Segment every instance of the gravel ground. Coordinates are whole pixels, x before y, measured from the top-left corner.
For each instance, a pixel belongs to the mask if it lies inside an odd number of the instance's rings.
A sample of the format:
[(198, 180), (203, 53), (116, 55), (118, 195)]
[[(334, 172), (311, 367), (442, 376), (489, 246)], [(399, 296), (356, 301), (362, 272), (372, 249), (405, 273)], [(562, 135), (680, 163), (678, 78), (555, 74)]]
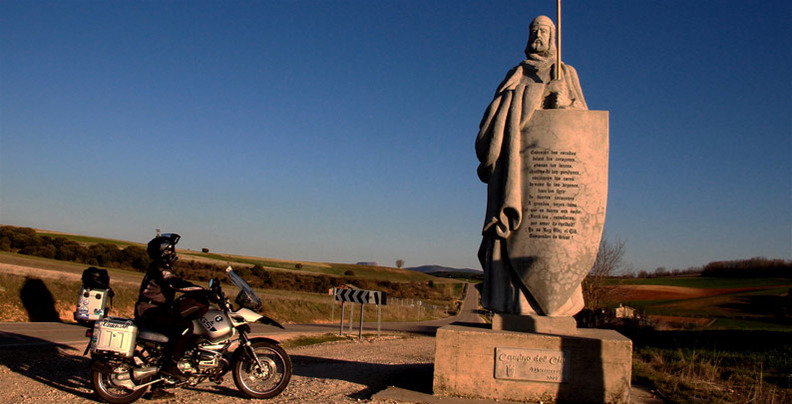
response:
[[(293, 374), (290, 384), (280, 396), (265, 401), (271, 403), (336, 403), (367, 402), (381, 404), (390, 402), (370, 399), (373, 394), (391, 385), (405, 387), (430, 389), (435, 346), (434, 338), (424, 337), (383, 336), (378, 338), (332, 342), (287, 350), (293, 361)], [(0, 349), (0, 403), (88, 403), (97, 401), (91, 387), (87, 356), (82, 356), (83, 346), (68, 346), (64, 345), (19, 349)], [(250, 403), (236, 388), (229, 372), (222, 384), (206, 383), (190, 388), (170, 389), (177, 396), (167, 400), (148, 400), (144, 398), (138, 402), (201, 403)]]

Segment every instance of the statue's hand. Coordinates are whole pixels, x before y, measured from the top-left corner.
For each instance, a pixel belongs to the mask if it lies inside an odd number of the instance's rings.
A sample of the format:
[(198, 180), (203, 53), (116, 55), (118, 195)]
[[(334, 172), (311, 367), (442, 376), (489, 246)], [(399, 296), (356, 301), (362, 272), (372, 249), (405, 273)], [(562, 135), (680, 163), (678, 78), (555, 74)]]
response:
[(564, 80), (552, 80), (548, 85), (548, 91), (550, 100), (552, 100), (549, 106), (551, 108), (555, 108), (557, 109), (570, 107), (573, 101), (569, 97), (569, 92), (567, 84)]

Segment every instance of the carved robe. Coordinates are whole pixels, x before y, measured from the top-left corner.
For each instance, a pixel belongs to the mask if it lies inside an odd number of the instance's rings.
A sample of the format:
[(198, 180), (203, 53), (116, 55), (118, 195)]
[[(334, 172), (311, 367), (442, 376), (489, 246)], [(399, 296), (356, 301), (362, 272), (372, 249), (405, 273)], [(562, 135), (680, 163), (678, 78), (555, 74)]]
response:
[[(523, 207), (520, 173), (523, 163), (520, 156), (521, 132), (536, 110), (552, 108), (554, 94), (549, 93), (548, 84), (554, 73), (555, 65), (550, 58), (529, 55), (529, 58), (511, 70), (499, 86), (494, 98), (485, 112), (476, 141), (476, 151), (480, 164), (478, 168), (479, 179), (487, 184), (487, 204), (485, 220), (482, 232), (483, 237), (478, 256), (484, 271), (484, 282), (482, 286), (482, 306), (497, 312), (515, 314), (536, 314), (552, 316), (568, 316), (577, 313), (583, 306), (582, 292), (579, 286), (566, 303), (559, 308), (544, 308), (534, 299), (520, 274), (513, 266), (507, 250), (507, 242), (512, 233), (521, 226)], [(575, 69), (562, 63), (562, 74), (567, 90), (567, 97), (573, 102), (565, 108), (587, 109)]]

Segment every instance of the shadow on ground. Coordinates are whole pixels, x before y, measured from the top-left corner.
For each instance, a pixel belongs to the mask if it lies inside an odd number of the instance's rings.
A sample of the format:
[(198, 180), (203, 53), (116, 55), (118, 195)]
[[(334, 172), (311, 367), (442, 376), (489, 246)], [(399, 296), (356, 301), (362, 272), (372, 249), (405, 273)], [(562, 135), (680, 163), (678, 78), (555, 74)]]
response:
[(433, 364), (429, 363), (395, 364), (387, 364), (347, 361), (299, 355), (294, 355), (292, 359), (294, 366), (293, 374), (306, 377), (345, 381), (362, 385), (366, 387), (348, 396), (351, 398), (364, 400), (368, 399), (375, 393), (388, 387), (393, 386), (431, 394), (432, 388)]
[[(432, 395), (433, 364), (422, 363), (410, 364), (383, 364), (340, 360), (301, 355), (291, 356), (293, 367), (293, 375), (297, 376), (322, 379), (333, 381), (344, 381), (366, 386), (360, 390), (348, 395), (349, 398), (357, 400), (369, 400), (373, 394), (392, 386)], [(188, 388), (192, 390), (227, 397), (247, 397), (234, 388), (218, 385), (204, 384)]]
[[(54, 388), (86, 399), (95, 400), (91, 390), (89, 363), (89, 358), (82, 355), (82, 351), (67, 345), (55, 344), (50, 341), (18, 334), (0, 332), (0, 338), (5, 342), (0, 348), (0, 365), (4, 366), (14, 372)], [(35, 345), (31, 347), (19, 347), (22, 345)]]
[(758, 316), (773, 316), (775, 322), (781, 324), (792, 325), (792, 317), (788, 316), (792, 313), (792, 305), (790, 296), (758, 295), (749, 295), (736, 298), (733, 302), (720, 305), (718, 306)]

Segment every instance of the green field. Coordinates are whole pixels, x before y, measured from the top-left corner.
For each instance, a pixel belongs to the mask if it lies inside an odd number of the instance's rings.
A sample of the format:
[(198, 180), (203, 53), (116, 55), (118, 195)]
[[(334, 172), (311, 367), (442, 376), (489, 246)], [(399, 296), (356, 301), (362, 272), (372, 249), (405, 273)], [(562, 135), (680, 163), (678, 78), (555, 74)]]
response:
[(36, 231), (41, 236), (47, 236), (53, 238), (63, 238), (80, 243), (85, 245), (98, 244), (102, 243), (107, 244), (115, 244), (122, 248), (135, 245), (138, 246), (145, 247), (145, 243), (136, 243), (127, 241), (103, 238), (97, 237), (77, 235), (59, 233), (44, 231)]
[[(792, 330), (792, 279), (782, 278), (725, 278), (684, 276), (644, 279), (610, 279), (611, 292), (609, 302), (611, 306), (623, 305), (636, 308), (645, 315), (680, 317), (670, 328), (744, 329), (761, 330)], [(685, 324), (685, 318), (690, 319), (689, 324)]]
[(628, 322), (616, 328), (633, 341), (633, 382), (648, 386), (668, 403), (792, 403), (792, 296), (788, 296), (792, 278), (726, 278), (681, 276), (641, 279), (609, 279), (609, 305), (614, 306), (621, 304), (638, 309), (647, 320)]
[(278, 260), (211, 253), (189, 252), (180, 252), (182, 259), (210, 260), (220, 264), (228, 263), (249, 266), (259, 265), (268, 270), (276, 270), (342, 276), (350, 272), (356, 277), (364, 279), (398, 281), (443, 281), (441, 279), (415, 271), (387, 267), (334, 263), (323, 263), (304, 261), (294, 261)]

